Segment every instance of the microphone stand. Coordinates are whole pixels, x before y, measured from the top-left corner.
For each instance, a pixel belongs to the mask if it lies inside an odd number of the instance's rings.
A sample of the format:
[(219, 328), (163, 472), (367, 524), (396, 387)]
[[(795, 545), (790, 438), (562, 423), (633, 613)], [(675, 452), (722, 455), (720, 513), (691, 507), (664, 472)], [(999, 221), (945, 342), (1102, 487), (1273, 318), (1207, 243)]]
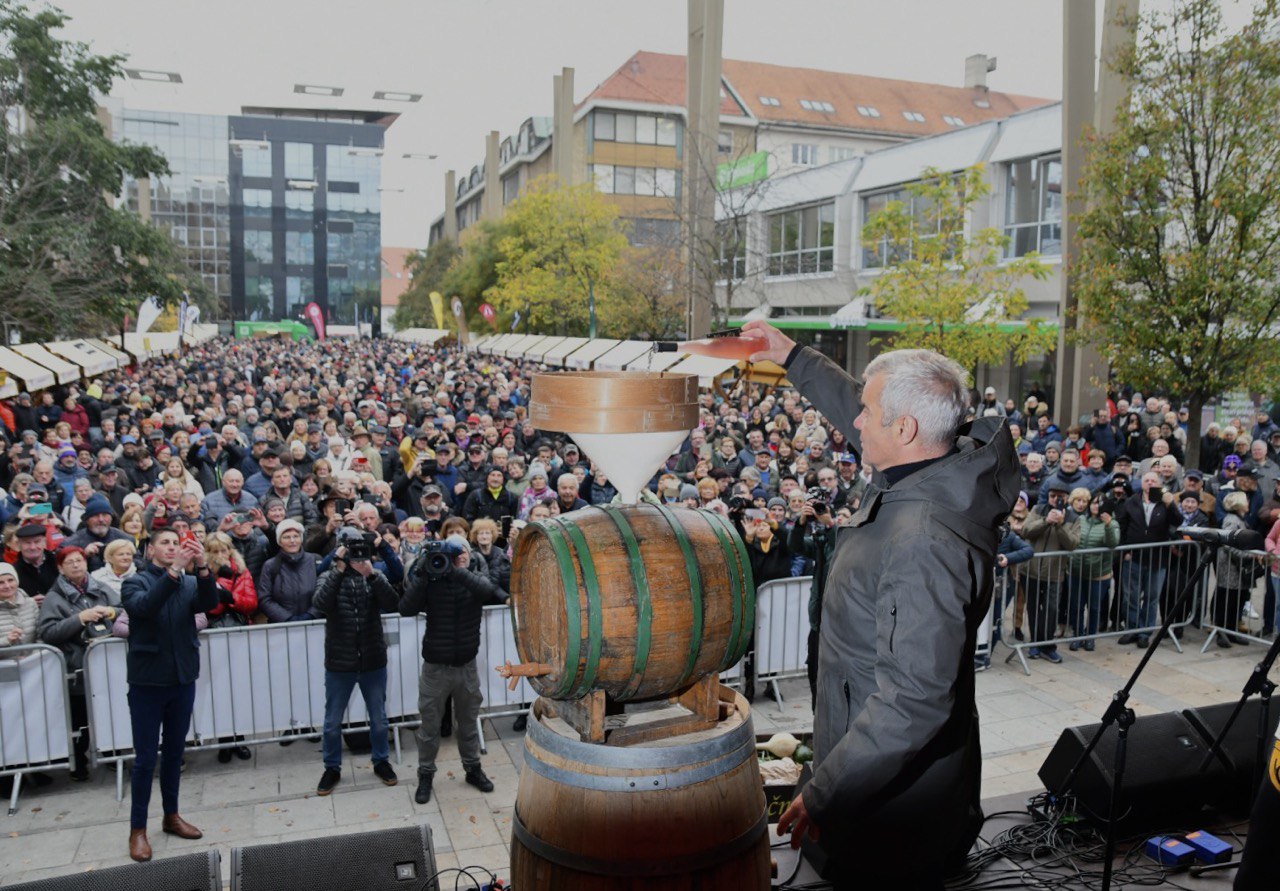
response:
[(1172, 607), (1165, 616), (1161, 627), (1123, 687), (1114, 694), (1102, 718), (1102, 722), (1068, 773), (1059, 790), (1053, 791), (1057, 797), (1064, 798), (1072, 788), (1085, 764), (1107, 730), (1113, 724), (1119, 726), (1114, 761), (1114, 782), (1111, 786), (1105, 841), (1101, 891), (1110, 891), (1116, 842), (1115, 835), (1116, 810), (1126, 765), (1128, 732), (1137, 718), (1128, 703), (1132, 689), (1154, 655), (1157, 648), (1169, 634), (1174, 615), (1180, 615), (1200, 580), (1215, 557), (1216, 547), (1199, 543), (1203, 547), (1199, 562), (1187, 580)]

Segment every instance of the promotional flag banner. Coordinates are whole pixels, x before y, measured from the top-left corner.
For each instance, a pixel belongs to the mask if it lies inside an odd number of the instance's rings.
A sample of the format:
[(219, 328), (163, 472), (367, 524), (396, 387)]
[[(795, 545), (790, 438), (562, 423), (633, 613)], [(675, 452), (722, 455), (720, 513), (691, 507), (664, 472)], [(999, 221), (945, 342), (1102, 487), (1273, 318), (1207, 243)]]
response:
[(429, 295), (436, 321), (436, 327), (442, 329), (445, 327), (444, 320), (444, 297), (438, 292), (432, 291)]
[(490, 304), (486, 302), (481, 304), (480, 311), (485, 320), (492, 325), (496, 320), (496, 309)]
[(136, 333), (141, 334), (147, 333), (161, 314), (162, 308), (157, 297), (153, 295), (140, 305), (138, 315)]
[(318, 340), (322, 341), (326, 338), (325, 329), (325, 323), (322, 312), (317, 303), (313, 301), (307, 304), (304, 310), (305, 316), (312, 324), (315, 329)]

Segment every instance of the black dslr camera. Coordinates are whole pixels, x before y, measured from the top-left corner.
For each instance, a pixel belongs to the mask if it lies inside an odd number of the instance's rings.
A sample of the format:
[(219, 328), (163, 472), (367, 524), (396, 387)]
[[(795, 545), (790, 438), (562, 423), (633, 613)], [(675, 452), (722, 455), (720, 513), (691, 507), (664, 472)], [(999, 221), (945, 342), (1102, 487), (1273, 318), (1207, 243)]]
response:
[(423, 550), (418, 559), (423, 563), (424, 571), (429, 580), (439, 580), (448, 575), (454, 558), (463, 553), (463, 549), (455, 543), (446, 541), (429, 541), (424, 544)]
[(806, 501), (813, 503), (814, 515), (822, 515), (828, 512), (830, 508), (827, 492), (820, 487), (813, 487), (807, 490), (806, 497)]
[(371, 533), (360, 533), (356, 535), (347, 534), (341, 537), (340, 542), (346, 549), (345, 561), (349, 562), (362, 561), (372, 561), (376, 536)]

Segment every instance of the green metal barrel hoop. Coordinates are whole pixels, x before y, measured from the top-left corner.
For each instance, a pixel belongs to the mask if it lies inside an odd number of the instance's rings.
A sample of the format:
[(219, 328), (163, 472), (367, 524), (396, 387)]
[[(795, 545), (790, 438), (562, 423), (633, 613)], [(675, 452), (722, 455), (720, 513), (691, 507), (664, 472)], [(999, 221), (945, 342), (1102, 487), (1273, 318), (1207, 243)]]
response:
[[(755, 597), (754, 582), (747, 552), (741, 539), (727, 519), (712, 511), (703, 511), (710, 523), (717, 531), (717, 537), (725, 555), (732, 588), (733, 621), (730, 642), (725, 658), (719, 670), (724, 671), (730, 668), (744, 656), (749, 645), (754, 624)], [(737, 573), (733, 572), (735, 561), (739, 569)]]
[(572, 556), (564, 532), (553, 523), (544, 522), (539, 524), (551, 542), (563, 581), (567, 630), (567, 648), (562, 678), (554, 691), (546, 694), (551, 698), (566, 698), (574, 686), (574, 681), (577, 676), (581, 644), (581, 625), (579, 612), (578, 583)]
[(701, 571), (691, 542), (686, 531), (675, 515), (674, 511), (664, 506), (658, 506), (658, 510), (670, 526), (683, 554), (690, 592), (693, 623), (691, 630), (690, 646), (685, 669), (676, 687), (684, 687), (693, 674), (702, 643), (704, 624), (704, 604)]
[(569, 696), (577, 698), (587, 695), (591, 690), (598, 672), (602, 643), (602, 601), (598, 578), (588, 543), (580, 528), (563, 516), (555, 518), (568, 534), (578, 555), (587, 597), (588, 645), (587, 659), (581, 681)]
[(644, 562), (634, 530), (622, 511), (613, 507), (602, 507), (617, 527), (627, 550), (636, 596), (636, 647), (631, 679), (625, 689), (616, 697), (617, 701), (626, 701), (634, 697), (643, 679), (651, 648), (652, 622), (652, 604)]

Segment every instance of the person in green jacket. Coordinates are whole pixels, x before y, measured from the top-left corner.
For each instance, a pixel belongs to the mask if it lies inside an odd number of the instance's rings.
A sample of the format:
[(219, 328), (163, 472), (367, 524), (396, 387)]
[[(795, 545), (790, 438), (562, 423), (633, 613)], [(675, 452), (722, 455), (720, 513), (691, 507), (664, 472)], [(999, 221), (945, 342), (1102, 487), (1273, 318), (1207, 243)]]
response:
[[(1102, 605), (1113, 576), (1112, 552), (1097, 549), (1114, 549), (1120, 544), (1120, 528), (1113, 516), (1103, 509), (1105, 498), (1103, 492), (1092, 496), (1086, 513), (1079, 518), (1080, 538), (1077, 550), (1070, 558), (1066, 583), (1072, 627), (1075, 635), (1097, 635)], [(1095, 648), (1095, 640), (1073, 641), (1068, 645), (1071, 651), (1077, 651), (1082, 647), (1091, 653)], [(1087, 606), (1087, 628), (1085, 615)]]

